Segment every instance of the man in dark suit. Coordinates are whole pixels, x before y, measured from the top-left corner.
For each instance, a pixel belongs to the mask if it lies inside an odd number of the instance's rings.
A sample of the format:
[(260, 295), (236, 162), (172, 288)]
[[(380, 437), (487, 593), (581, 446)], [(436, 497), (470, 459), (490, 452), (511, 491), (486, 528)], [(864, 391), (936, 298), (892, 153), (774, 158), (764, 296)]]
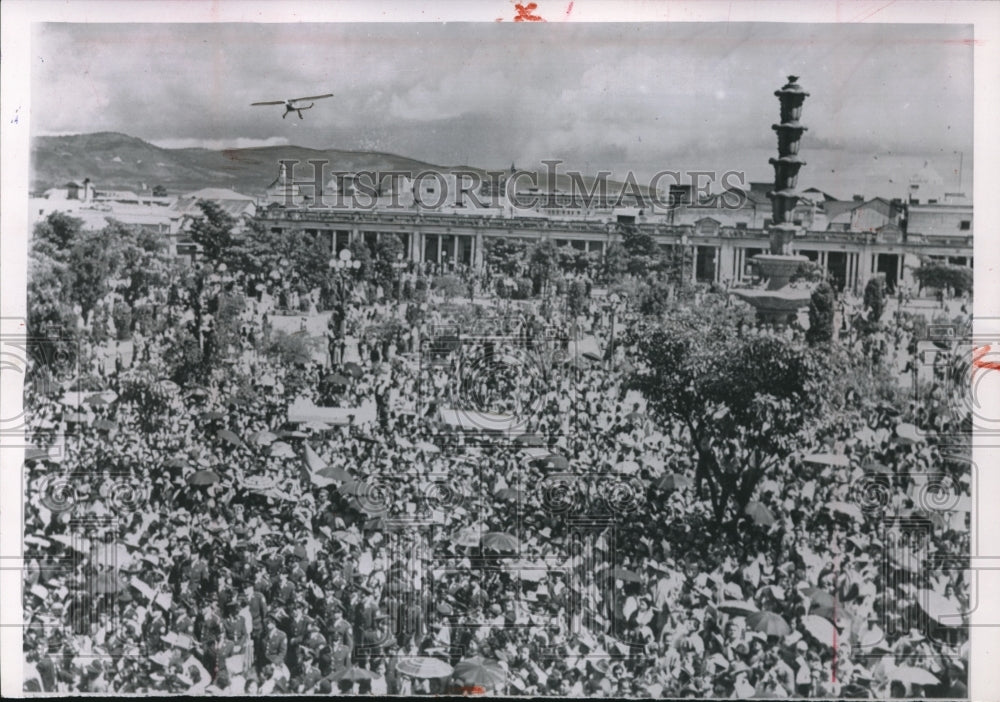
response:
[(265, 662), (264, 645), (265, 623), (268, 611), (266, 599), (261, 591), (253, 586), (248, 586), (247, 591), (248, 606), (250, 611), (252, 623), (251, 636), (254, 648), (254, 662), (259, 673), (262, 669)]
[(269, 618), (266, 623), (266, 634), (265, 655), (270, 664), (277, 668), (286, 666), (286, 661), (288, 641), (286, 634), (278, 629), (273, 619)]

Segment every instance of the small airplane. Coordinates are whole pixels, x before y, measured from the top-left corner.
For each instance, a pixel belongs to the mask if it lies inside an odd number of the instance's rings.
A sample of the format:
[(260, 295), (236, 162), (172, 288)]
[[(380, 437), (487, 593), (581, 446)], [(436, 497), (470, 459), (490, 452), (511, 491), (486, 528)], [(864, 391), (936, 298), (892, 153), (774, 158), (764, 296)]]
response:
[(289, 113), (294, 112), (298, 113), (299, 118), (303, 119), (302, 111), (313, 107), (314, 103), (304, 106), (299, 106), (295, 103), (298, 103), (309, 100), (314, 100), (333, 97), (333, 94), (323, 94), (325, 95), (310, 96), (285, 100), (258, 102), (252, 103), (251, 106), (274, 105), (285, 105), (285, 111), (282, 116), (283, 120)]

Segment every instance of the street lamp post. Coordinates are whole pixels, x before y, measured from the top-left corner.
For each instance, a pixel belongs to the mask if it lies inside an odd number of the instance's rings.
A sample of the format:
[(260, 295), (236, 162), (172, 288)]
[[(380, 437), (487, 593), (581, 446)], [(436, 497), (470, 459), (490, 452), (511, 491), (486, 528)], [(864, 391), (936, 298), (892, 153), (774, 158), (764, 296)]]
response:
[(344, 248), (336, 258), (331, 258), (328, 263), (330, 270), (336, 272), (338, 284), (338, 294), (337, 321), (338, 333), (341, 337), (345, 337), (346, 309), (346, 276), (349, 272), (359, 270), (361, 262), (352, 258), (351, 250)]

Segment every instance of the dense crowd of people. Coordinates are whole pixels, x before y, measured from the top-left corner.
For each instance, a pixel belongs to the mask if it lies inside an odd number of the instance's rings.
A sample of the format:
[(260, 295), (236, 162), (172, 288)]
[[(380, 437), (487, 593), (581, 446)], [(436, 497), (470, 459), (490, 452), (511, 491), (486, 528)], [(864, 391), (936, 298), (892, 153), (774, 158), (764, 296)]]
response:
[[(765, 480), (738, 528), (742, 538), (705, 539), (711, 508), (692, 488), (693, 465), (684, 427), (659, 425), (642, 396), (626, 388), (629, 350), (617, 339), (639, 316), (626, 300), (592, 299), (581, 318), (571, 318), (563, 307), (482, 299), (481, 334), (441, 333), (458, 325), (458, 306), (430, 297), (416, 326), (406, 323), (409, 302), (352, 302), (345, 338), (297, 364), (281, 363), (260, 343), (283, 318), (254, 303), (246, 308), (224, 372), (205, 383), (176, 383), (158, 373), (172, 342), (171, 332), (138, 334), (130, 362), (94, 365), (96, 386), (73, 381), (60, 391), (30, 394), (30, 428), (37, 445), (26, 454), (25, 690), (63, 693), (304, 694), (486, 694), (620, 697), (964, 697), (969, 645), (962, 629), (969, 593), (964, 571), (925, 568), (930, 556), (968, 554), (968, 473), (942, 455), (934, 436), (950, 433), (944, 408), (915, 403), (857, 426), (845, 424), (833, 450), (806, 446), (792, 458), (784, 480)], [(306, 398), (316, 417), (290, 418), (290, 408)], [(327, 405), (352, 409), (343, 420), (324, 419)], [(182, 300), (168, 314), (186, 320)], [(392, 322), (407, 333), (378, 334)]]

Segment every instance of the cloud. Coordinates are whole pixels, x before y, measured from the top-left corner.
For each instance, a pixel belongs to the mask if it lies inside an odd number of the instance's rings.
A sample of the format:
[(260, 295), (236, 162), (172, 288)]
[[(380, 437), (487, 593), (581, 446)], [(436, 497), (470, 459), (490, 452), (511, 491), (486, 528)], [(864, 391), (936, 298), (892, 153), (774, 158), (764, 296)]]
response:
[(150, 140), (152, 144), (161, 148), (171, 149), (202, 148), (212, 150), (237, 149), (288, 145), (290, 143), (287, 137), (279, 137), (275, 136), (262, 139), (248, 138), (214, 139), (182, 138)]

